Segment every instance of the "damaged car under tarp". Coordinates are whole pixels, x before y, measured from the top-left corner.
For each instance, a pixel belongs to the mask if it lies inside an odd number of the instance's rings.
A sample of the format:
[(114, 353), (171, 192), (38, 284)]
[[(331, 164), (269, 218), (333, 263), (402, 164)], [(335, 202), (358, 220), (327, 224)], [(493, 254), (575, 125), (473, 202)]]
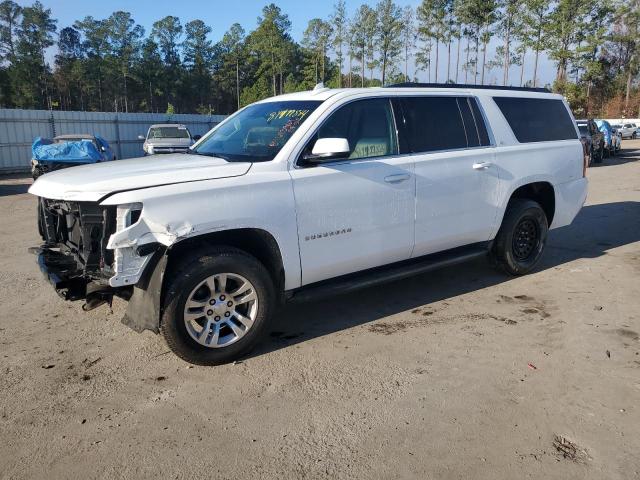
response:
[(45, 173), (52, 171), (77, 165), (92, 164), (116, 159), (106, 140), (98, 136), (82, 134), (80, 135), (61, 135), (52, 139), (37, 137), (32, 145), (32, 174), (34, 179)]

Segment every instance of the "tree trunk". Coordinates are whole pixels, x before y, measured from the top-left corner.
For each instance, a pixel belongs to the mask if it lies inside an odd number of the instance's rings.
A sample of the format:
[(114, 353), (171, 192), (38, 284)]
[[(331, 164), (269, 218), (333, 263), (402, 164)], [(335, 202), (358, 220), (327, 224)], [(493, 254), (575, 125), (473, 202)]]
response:
[(239, 75), (239, 60), (236, 56), (236, 86), (237, 106), (238, 111), (240, 108), (240, 96)]
[(385, 85), (386, 69), (387, 60), (386, 55), (383, 55), (382, 75), (382, 83), (383, 87)]
[(523, 84), (523, 80), (525, 67), (526, 51), (526, 47), (525, 47), (522, 53), (521, 61), (520, 78), (520, 85), (522, 88)]
[(438, 76), (439, 56), (439, 39), (436, 39), (436, 51), (435, 70), (435, 83), (438, 83)]
[(507, 86), (509, 78), (510, 57), (509, 46), (511, 26), (511, 16), (509, 13), (507, 20), (507, 26), (505, 34), (504, 45), (504, 52), (503, 69), (504, 67), (503, 76), (503, 85)]
[(626, 117), (628, 113), (629, 102), (630, 98), (630, 93), (632, 82), (632, 76), (630, 70), (627, 75), (626, 87), (625, 98), (625, 106), (624, 111)]
[(360, 83), (362, 84), (361, 87), (364, 88), (364, 78), (365, 72), (364, 67), (366, 62), (364, 58), (364, 51), (365, 47), (363, 43), (362, 48), (362, 70), (360, 73)]
[(447, 75), (447, 80), (445, 81), (449, 82), (450, 78), (450, 73), (451, 53), (451, 37), (449, 37), (448, 44), (448, 52)]
[(486, 59), (487, 41), (483, 39), (483, 56), (482, 65), (481, 84), (484, 85), (485, 83), (485, 71)]
[(340, 41), (338, 52), (339, 50), (338, 61), (338, 65), (339, 69), (338, 74), (338, 88), (342, 88), (342, 69), (343, 65), (342, 48), (342, 44)]
[(461, 35), (458, 39), (457, 46), (457, 52), (456, 67), (455, 82), (457, 85), (459, 78), (459, 74), (460, 54), (460, 48), (462, 40), (462, 39)]
[(408, 59), (409, 55), (408, 50), (409, 52), (409, 47), (408, 43), (405, 43), (405, 81), (407, 82), (409, 81), (408, 72)]
[(102, 88), (101, 83), (101, 73), (99, 70), (98, 85), (99, 95), (100, 111), (104, 111), (103, 108)]
[(536, 88), (537, 86), (537, 74), (539, 55), (539, 51), (538, 47), (536, 47), (535, 54), (534, 66), (533, 79), (533, 87)]
[(475, 49), (474, 53), (475, 57), (474, 70), (474, 84), (478, 85), (477, 84), (478, 68), (478, 63), (479, 43), (479, 32), (477, 32), (477, 34), (475, 38)]
[(470, 39), (471, 38), (467, 37), (466, 57), (465, 66), (464, 71), (465, 69), (465, 84), (468, 84), (468, 70), (469, 66), (470, 48)]
[(124, 77), (124, 97), (125, 113), (128, 113), (128, 104), (127, 85), (127, 76), (125, 72)]

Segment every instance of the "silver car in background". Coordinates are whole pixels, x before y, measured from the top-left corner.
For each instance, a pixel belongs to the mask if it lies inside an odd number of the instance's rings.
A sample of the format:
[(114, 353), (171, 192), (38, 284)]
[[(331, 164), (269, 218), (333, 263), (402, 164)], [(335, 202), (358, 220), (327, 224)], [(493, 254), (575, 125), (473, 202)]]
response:
[(623, 139), (635, 139), (637, 135), (637, 126), (633, 123), (626, 123), (624, 124), (618, 124), (613, 126), (620, 134)]
[(192, 136), (187, 127), (182, 124), (157, 124), (150, 126), (146, 136), (139, 136), (139, 140), (144, 140), (143, 149), (146, 155), (170, 153), (184, 153), (201, 137), (198, 135)]

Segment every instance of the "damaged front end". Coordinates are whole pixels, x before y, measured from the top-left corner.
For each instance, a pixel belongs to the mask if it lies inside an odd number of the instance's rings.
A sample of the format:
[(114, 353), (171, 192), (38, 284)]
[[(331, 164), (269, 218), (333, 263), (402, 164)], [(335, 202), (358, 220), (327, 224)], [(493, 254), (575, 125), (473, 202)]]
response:
[(133, 245), (116, 249), (109, 243), (113, 235), (136, 224), (141, 215), (142, 205), (134, 204), (119, 206), (102, 206), (94, 202), (75, 202), (38, 198), (38, 227), (45, 244), (30, 250), (37, 255), (40, 268), (60, 296), (66, 300), (85, 300), (84, 310), (90, 310), (105, 303), (110, 303), (114, 295), (129, 301), (133, 294), (134, 286), (140, 279), (144, 269), (158, 249), (159, 244)]

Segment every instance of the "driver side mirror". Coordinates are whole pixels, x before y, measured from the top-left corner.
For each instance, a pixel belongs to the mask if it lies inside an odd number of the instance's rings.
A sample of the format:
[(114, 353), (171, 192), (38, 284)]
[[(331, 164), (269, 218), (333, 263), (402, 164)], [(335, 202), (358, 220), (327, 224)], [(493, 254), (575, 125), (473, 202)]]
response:
[(142, 135), (138, 135), (138, 139), (141, 140), (146, 140), (145, 136)]
[(344, 138), (321, 138), (316, 141), (311, 153), (304, 156), (303, 159), (309, 164), (325, 162), (347, 157), (350, 153), (350, 148), (348, 140)]
[(194, 141), (197, 141), (201, 139), (203, 137), (200, 135), (195, 135), (192, 137)]

